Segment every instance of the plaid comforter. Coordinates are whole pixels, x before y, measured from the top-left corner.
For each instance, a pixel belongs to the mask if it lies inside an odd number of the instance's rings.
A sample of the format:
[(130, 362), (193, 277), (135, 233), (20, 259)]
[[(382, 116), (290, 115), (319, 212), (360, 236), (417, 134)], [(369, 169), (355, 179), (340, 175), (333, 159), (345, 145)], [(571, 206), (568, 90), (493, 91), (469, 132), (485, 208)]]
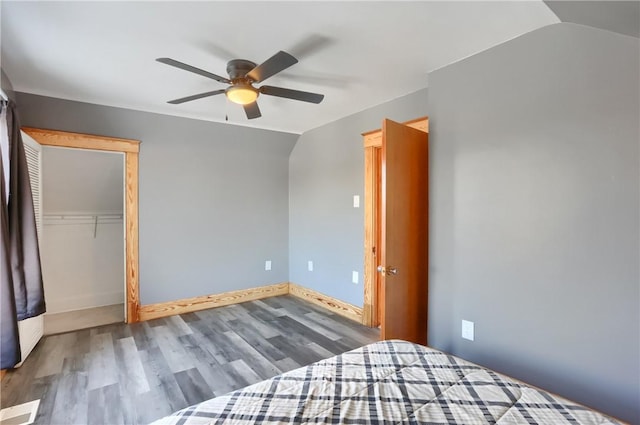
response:
[(397, 340), (378, 342), (292, 371), (179, 411), (154, 423), (154, 425), (235, 423), (240, 424), (258, 423), (372, 424), (401, 423), (462, 424), (610, 424), (616, 423), (600, 414), (561, 398), (523, 384), (450, 355), (419, 345)]

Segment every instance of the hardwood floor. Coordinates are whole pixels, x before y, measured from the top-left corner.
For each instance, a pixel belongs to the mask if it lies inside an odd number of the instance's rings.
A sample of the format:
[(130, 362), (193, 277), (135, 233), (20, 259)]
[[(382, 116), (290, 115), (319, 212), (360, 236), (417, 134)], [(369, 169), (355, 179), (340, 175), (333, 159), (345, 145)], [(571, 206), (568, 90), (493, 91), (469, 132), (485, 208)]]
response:
[(308, 364), (378, 340), (379, 330), (368, 328), (291, 296), (281, 296), (251, 302), (164, 318), (130, 325), (115, 324), (44, 337), (21, 368), (8, 372), (2, 381), (0, 403), (3, 408), (41, 398), (36, 424), (141, 424), (150, 422), (185, 407)]

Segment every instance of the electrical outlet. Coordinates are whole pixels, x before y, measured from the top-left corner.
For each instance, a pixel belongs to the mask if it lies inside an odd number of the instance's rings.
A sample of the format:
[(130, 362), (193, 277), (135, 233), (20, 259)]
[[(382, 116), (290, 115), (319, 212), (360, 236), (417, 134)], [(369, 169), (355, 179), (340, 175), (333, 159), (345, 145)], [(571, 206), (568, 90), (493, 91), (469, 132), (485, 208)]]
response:
[(313, 261), (308, 261), (308, 271), (313, 271)]
[(357, 284), (358, 284), (359, 278), (359, 273), (357, 271), (353, 271), (352, 274), (352, 283)]
[(353, 198), (353, 207), (355, 208), (359, 208), (360, 206), (360, 199), (359, 195), (354, 195)]
[(265, 271), (270, 271), (272, 267), (272, 263), (271, 260), (266, 260), (265, 263)]
[(462, 338), (472, 341), (474, 341), (474, 322), (469, 321), (465, 320), (462, 320)]

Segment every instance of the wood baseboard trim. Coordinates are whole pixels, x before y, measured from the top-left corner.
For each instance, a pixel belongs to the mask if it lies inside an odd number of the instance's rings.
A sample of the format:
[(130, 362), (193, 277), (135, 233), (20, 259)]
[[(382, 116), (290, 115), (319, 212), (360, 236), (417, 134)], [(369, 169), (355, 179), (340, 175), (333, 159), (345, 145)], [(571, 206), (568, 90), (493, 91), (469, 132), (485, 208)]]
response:
[(143, 321), (192, 312), (216, 307), (220, 307), (270, 297), (281, 295), (285, 295), (289, 293), (289, 282), (285, 282), (276, 284), (210, 295), (201, 296), (162, 303), (143, 305), (138, 308), (138, 317), (140, 321)]
[(362, 309), (351, 304), (334, 298), (311, 289), (303, 287), (291, 282), (289, 284), (289, 294), (295, 296), (336, 313), (359, 323), (362, 323), (362, 317), (363, 313)]
[(193, 312), (211, 308), (219, 307), (276, 296), (290, 294), (357, 322), (362, 324), (363, 309), (343, 301), (291, 282), (285, 282), (276, 284), (197, 297), (140, 306), (138, 310), (138, 317), (140, 321), (150, 320), (175, 315)]

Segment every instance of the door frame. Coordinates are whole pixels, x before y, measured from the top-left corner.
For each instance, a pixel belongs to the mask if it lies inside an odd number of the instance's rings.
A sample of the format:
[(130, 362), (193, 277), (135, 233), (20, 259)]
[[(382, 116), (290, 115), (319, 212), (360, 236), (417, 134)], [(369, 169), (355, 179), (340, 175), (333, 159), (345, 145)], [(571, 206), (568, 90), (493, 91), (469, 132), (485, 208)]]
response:
[(139, 322), (139, 262), (138, 253), (139, 249), (138, 232), (138, 195), (139, 191), (138, 166), (138, 160), (140, 141), (134, 140), (52, 130), (26, 127), (20, 129), (44, 146), (49, 146), (124, 153), (125, 160), (125, 177), (124, 181), (125, 201), (125, 245), (126, 323)]
[[(371, 327), (377, 327), (380, 323), (379, 311), (380, 295), (377, 286), (378, 281), (377, 277), (376, 250), (379, 244), (380, 199), (378, 189), (381, 183), (381, 164), (380, 160), (382, 144), (382, 128), (362, 133), (365, 153), (365, 163), (364, 172), (365, 176), (364, 209), (364, 272), (363, 276), (364, 294), (362, 324)], [(401, 123), (410, 127), (429, 133), (429, 117), (422, 117)]]

